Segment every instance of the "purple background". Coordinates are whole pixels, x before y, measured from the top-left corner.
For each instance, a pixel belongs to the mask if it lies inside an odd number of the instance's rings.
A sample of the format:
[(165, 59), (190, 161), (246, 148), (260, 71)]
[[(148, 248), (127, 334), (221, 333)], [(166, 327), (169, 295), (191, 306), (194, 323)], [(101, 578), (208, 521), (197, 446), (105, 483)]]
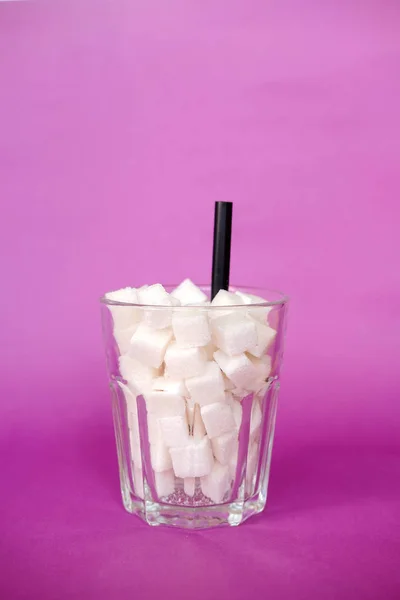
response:
[[(400, 270), (399, 200), (400, 196), (400, 9), (397, 1), (247, 1), (82, 0), (63, 4), (0, 3), (1, 404), (0, 427), (1, 482), (0, 595), (7, 599), (138, 598), (245, 599), (394, 599), (400, 597), (400, 467), (399, 420)], [(292, 295), (286, 357), (267, 512), (239, 528), (190, 533), (149, 527), (124, 512), (121, 503), (97, 297), (110, 288), (153, 281), (174, 282), (186, 276), (205, 282), (210, 276), (213, 203), (217, 199), (234, 200), (232, 281), (280, 288)]]

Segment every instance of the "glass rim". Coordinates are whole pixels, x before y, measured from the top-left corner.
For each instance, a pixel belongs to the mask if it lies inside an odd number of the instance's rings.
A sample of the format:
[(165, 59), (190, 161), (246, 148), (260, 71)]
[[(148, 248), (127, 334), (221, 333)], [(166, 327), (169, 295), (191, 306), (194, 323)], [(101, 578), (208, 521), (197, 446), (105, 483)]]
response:
[[(289, 296), (280, 291), (271, 289), (246, 285), (231, 285), (228, 291), (234, 292), (237, 291), (250, 294), (262, 296), (264, 294), (273, 294), (279, 297), (275, 300), (271, 300), (248, 304), (218, 305), (218, 306), (198, 304), (178, 305), (179, 306), (144, 304), (118, 301), (106, 298), (106, 295), (101, 296), (99, 300), (101, 304), (109, 306), (126, 306), (145, 309), (165, 309), (167, 308), (179, 311), (179, 310), (202, 309), (208, 311), (214, 311), (230, 309), (238, 309), (263, 308), (284, 305), (289, 302)], [(195, 284), (203, 291), (212, 289), (209, 284)], [(165, 289), (173, 289), (180, 284), (162, 284)]]

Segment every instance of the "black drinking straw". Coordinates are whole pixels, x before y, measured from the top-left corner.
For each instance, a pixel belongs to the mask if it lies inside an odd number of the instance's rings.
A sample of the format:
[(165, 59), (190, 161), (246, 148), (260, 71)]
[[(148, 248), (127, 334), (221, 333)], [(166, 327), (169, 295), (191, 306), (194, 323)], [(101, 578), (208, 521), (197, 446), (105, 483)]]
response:
[(211, 298), (213, 299), (218, 292), (222, 289), (228, 290), (229, 286), (230, 257), (231, 245), (232, 211), (232, 202), (215, 202), (214, 227), (213, 250), (212, 275), (212, 283)]

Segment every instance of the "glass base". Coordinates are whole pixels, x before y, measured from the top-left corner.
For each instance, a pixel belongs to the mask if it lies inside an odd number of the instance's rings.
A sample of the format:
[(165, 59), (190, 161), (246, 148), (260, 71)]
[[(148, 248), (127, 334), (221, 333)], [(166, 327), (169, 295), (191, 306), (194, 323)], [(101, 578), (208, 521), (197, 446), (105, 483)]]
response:
[(239, 446), (236, 471), (229, 488), (222, 495), (216, 485), (212, 491), (216, 495), (222, 497), (223, 502), (215, 503), (205, 494), (201, 478), (195, 477), (191, 483), (192, 495), (186, 494), (184, 480), (175, 476), (171, 469), (160, 473), (153, 472), (147, 432), (143, 437), (142, 468), (135, 472), (135, 467), (130, 455), (128, 428), (121, 425), (124, 421), (124, 402), (116, 400), (113, 405), (122, 498), (125, 509), (152, 526), (162, 525), (187, 529), (203, 529), (224, 526), (238, 526), (250, 517), (259, 514), (266, 507), (271, 457), (275, 426), (277, 393), (279, 389), (279, 383), (274, 381), (264, 402), (265, 418), (265, 428), (257, 443), (256, 463), (248, 451), (250, 418), (252, 396), (242, 401), (244, 416), (247, 412), (247, 438), (241, 434), (243, 430), (246, 434), (246, 429), (242, 427), (239, 437)]
[(177, 505), (174, 498), (174, 504), (167, 502), (144, 501), (123, 493), (122, 495), (124, 507), (128, 512), (137, 516), (149, 525), (156, 526), (161, 525), (189, 529), (205, 529), (223, 526), (238, 526), (249, 518), (262, 512), (265, 508), (266, 498), (260, 493), (242, 502), (235, 502), (204, 506), (204, 499), (202, 505), (196, 506)]

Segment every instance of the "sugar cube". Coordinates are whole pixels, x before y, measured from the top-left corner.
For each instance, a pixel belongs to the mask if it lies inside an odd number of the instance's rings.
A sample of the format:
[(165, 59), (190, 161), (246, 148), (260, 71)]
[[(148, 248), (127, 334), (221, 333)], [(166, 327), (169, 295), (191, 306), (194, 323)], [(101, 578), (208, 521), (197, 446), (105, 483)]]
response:
[(240, 401), (248, 395), (249, 395), (249, 391), (244, 389), (235, 387), (235, 388), (231, 390), (231, 393), (234, 399)]
[(211, 341), (207, 346), (204, 346), (204, 350), (206, 354), (207, 360), (208, 361), (212, 361), (214, 352), (218, 349), (216, 346), (215, 347)]
[(152, 391), (145, 394), (146, 405), (148, 413), (152, 414), (158, 418), (177, 416), (184, 416), (186, 408), (185, 405), (185, 401), (183, 397), (172, 393), (161, 391)]
[(231, 406), (235, 422), (236, 428), (238, 430), (240, 430), (242, 419), (242, 406), (239, 400), (233, 400)]
[(235, 429), (236, 425), (231, 406), (228, 404), (218, 402), (202, 406), (201, 410), (201, 414), (207, 434), (210, 439), (221, 435)]
[(128, 386), (119, 381), (118, 382), (119, 386), (123, 392), (126, 404), (127, 418), (128, 422), (128, 426), (132, 433), (134, 440), (135, 438), (139, 444), (140, 441), (139, 424), (138, 420), (137, 405), (136, 397), (129, 388)]
[(141, 320), (141, 310), (136, 306), (129, 306), (129, 304), (137, 304), (138, 302), (137, 290), (134, 288), (128, 287), (105, 294), (105, 298), (110, 301), (115, 302), (127, 303), (127, 305), (109, 304), (108, 306), (113, 318), (114, 330), (124, 330), (129, 328)]
[(184, 491), (188, 496), (193, 497), (195, 493), (195, 478), (193, 477), (186, 477), (188, 478), (184, 478)]
[(140, 434), (137, 411), (136, 413), (131, 411), (127, 413), (128, 425), (128, 426), (132, 433), (134, 439), (139, 441), (140, 443)]
[(233, 400), (233, 396), (231, 392), (232, 391), (225, 391), (225, 395), (224, 402), (227, 404), (232, 404)]
[(142, 467), (142, 458), (141, 453), (140, 440), (139, 440), (133, 436), (132, 432), (130, 432), (130, 443), (131, 455), (132, 461), (137, 468), (141, 469)]
[(187, 416), (180, 415), (176, 416), (159, 418), (159, 424), (161, 429), (163, 441), (168, 448), (173, 447), (178, 447), (187, 445), (189, 442), (189, 429), (186, 417)]
[(262, 402), (265, 398), (268, 391), (270, 387), (270, 382), (264, 382), (262, 386), (257, 392), (257, 398)]
[(258, 379), (250, 389), (257, 392), (265, 386), (266, 379), (270, 376), (272, 368), (272, 363), (270, 355), (264, 355), (260, 358), (256, 358), (250, 357), (250, 360), (257, 370), (258, 374)]
[(200, 408), (199, 404), (196, 403), (194, 406), (193, 412), (192, 435), (194, 440), (201, 440), (205, 436), (206, 432), (203, 420), (202, 420)]
[(259, 370), (244, 353), (236, 356), (229, 356), (220, 350), (218, 350), (214, 355), (215, 360), (221, 369), (230, 380), (238, 387), (242, 389), (252, 389), (256, 381), (259, 380)]
[(155, 472), (154, 474), (155, 486), (158, 497), (163, 497), (168, 496), (174, 493), (175, 487), (175, 479), (174, 474), (172, 469), (161, 472)]
[(114, 329), (114, 337), (116, 341), (121, 355), (127, 354), (130, 349), (130, 341), (138, 326), (138, 323), (128, 328), (122, 329)]
[(235, 452), (238, 441), (237, 432), (235, 431), (231, 431), (220, 436), (213, 438), (211, 441), (213, 453), (215, 458), (220, 464), (225, 465), (229, 464), (231, 457)]
[(226, 307), (233, 306), (244, 305), (244, 302), (236, 293), (221, 289), (217, 293), (211, 302), (211, 306), (221, 306)]
[[(244, 301), (238, 296), (234, 292), (230, 292), (225, 290), (220, 290), (215, 296), (211, 302), (210, 307), (219, 307), (215, 310), (210, 310), (209, 317), (211, 320), (228, 314), (232, 314), (234, 307), (237, 307), (239, 305), (244, 305)], [(244, 316), (247, 314), (247, 311), (241, 309), (240, 315)], [(227, 308), (225, 311), (225, 307), (231, 307), (233, 308)]]
[(185, 279), (180, 285), (171, 292), (171, 296), (179, 300), (182, 305), (196, 305), (205, 303), (208, 299), (206, 294), (197, 286), (189, 279)]
[(187, 395), (187, 390), (184, 381), (178, 380), (170, 379), (166, 377), (159, 377), (154, 379), (152, 383), (152, 389), (158, 391), (163, 391), (183, 396)]
[(211, 334), (207, 314), (203, 309), (193, 308), (179, 308), (174, 311), (172, 317), (172, 328), (177, 344), (183, 348), (204, 347), (211, 341)]
[(234, 389), (236, 387), (234, 383), (223, 373), (224, 386), (226, 391), (230, 391)]
[(135, 359), (129, 356), (119, 356), (119, 367), (121, 376), (127, 381), (129, 389), (136, 395), (143, 394), (146, 390), (151, 389), (153, 380), (158, 376), (158, 370), (147, 366)]
[(162, 439), (162, 435), (161, 428), (159, 422), (160, 419), (154, 414), (148, 413), (147, 418), (148, 439), (150, 444), (153, 445), (157, 444), (160, 439)]
[(207, 404), (211, 404), (215, 402), (223, 402), (225, 397), (224, 382), (222, 376), (221, 370), (215, 362), (207, 362), (203, 374), (185, 380), (186, 386), (193, 401), (201, 406)]
[(172, 309), (173, 304), (169, 295), (161, 284), (154, 284), (138, 292), (138, 298), (140, 303), (149, 307), (144, 310), (144, 322), (150, 327), (157, 329), (163, 329), (171, 325)]
[(191, 397), (189, 396), (187, 397), (186, 398), (186, 417), (188, 422), (190, 435), (192, 435), (193, 431), (194, 419), (194, 410), (195, 404)]
[(180, 380), (189, 378), (200, 374), (204, 371), (207, 361), (206, 353), (203, 348), (199, 347), (185, 348), (180, 347), (175, 343), (171, 343), (167, 348), (165, 355), (165, 363), (169, 378)]
[(201, 478), (201, 487), (204, 495), (208, 497), (216, 504), (222, 503), (229, 491), (230, 490), (231, 478), (229, 467), (222, 465), (215, 461), (212, 470), (208, 475)]
[[(248, 314), (255, 319), (259, 320), (266, 323), (269, 312), (272, 310), (273, 306), (255, 306), (254, 308), (250, 306), (248, 310)], [(248, 305), (257, 304), (265, 304), (266, 300), (258, 296), (251, 294), (244, 293), (236, 290), (236, 294), (243, 300), (244, 304)]]
[(145, 365), (151, 367), (156, 368), (161, 367), (168, 344), (172, 338), (172, 331), (169, 329), (164, 329), (156, 330), (143, 323), (141, 323), (133, 335), (131, 340), (130, 351), (130, 356), (137, 359)]
[(212, 324), (213, 342), (226, 354), (233, 356), (241, 354), (250, 348), (254, 348), (257, 343), (257, 331), (255, 321), (244, 315), (230, 314), (212, 319)]
[(207, 474), (211, 471), (214, 461), (210, 441), (206, 435), (199, 441), (194, 441), (183, 447), (170, 448), (170, 451), (175, 475), (182, 478), (191, 477), (200, 477)]
[(260, 358), (270, 347), (275, 339), (277, 332), (268, 325), (266, 325), (258, 321), (255, 321), (257, 332), (257, 344), (254, 346), (248, 349), (248, 352), (254, 356)]
[(168, 470), (172, 468), (172, 463), (170, 454), (167, 447), (164, 443), (162, 439), (157, 439), (154, 444), (150, 444), (150, 448), (151, 462), (154, 472), (162, 472)]

